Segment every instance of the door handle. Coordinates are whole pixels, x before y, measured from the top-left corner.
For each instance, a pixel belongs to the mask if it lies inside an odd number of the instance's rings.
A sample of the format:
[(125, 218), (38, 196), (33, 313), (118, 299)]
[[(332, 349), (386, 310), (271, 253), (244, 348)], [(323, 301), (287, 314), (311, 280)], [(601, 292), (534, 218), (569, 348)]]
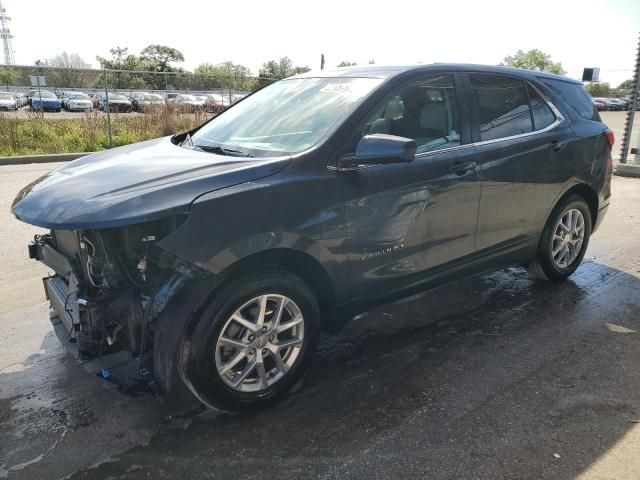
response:
[(461, 161), (451, 164), (449, 171), (458, 175), (462, 175), (476, 166), (476, 162), (470, 161)]
[(562, 150), (567, 144), (567, 142), (561, 142), (557, 140), (553, 140), (548, 144), (548, 148), (555, 152), (558, 152)]

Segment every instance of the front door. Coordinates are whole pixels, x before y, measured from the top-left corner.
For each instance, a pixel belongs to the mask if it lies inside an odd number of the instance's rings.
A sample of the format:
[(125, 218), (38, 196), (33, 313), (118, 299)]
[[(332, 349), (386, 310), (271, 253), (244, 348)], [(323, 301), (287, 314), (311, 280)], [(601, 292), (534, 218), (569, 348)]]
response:
[(349, 246), (350, 276), (354, 300), (364, 300), (382, 295), (407, 284), (420, 281), (431, 269), (473, 253), (480, 192), (479, 176), (474, 161), (474, 148), (467, 140), (465, 111), (459, 104), (453, 75), (433, 74), (405, 83), (393, 91), (371, 112), (339, 154), (353, 153), (359, 139), (368, 134), (382, 133), (415, 139), (418, 146), (415, 160), (411, 163), (380, 165), (339, 174), (344, 194)]

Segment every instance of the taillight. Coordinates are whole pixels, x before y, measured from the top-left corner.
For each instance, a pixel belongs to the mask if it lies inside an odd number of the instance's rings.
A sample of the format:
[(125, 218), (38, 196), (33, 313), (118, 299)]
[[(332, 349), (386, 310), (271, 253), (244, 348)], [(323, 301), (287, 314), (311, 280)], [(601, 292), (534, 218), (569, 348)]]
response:
[(604, 133), (604, 135), (611, 149), (613, 147), (615, 140), (614, 136), (614, 132), (610, 129), (607, 129)]

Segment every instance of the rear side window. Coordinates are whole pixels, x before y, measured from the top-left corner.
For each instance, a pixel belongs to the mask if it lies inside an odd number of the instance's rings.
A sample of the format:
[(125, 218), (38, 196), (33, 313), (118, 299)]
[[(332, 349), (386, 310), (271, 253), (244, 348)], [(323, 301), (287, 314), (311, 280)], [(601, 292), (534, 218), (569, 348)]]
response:
[(520, 80), (505, 77), (490, 75), (471, 75), (470, 79), (478, 111), (481, 141), (493, 140), (531, 132), (533, 131), (532, 116), (530, 110), (526, 84)]
[(575, 111), (578, 115), (586, 119), (600, 121), (600, 117), (594, 106), (591, 98), (582, 85), (555, 79), (540, 78), (541, 81), (567, 103), (571, 109)]
[(555, 122), (556, 118), (553, 112), (546, 102), (541, 97), (539, 93), (529, 85), (527, 85), (534, 124), (534, 130), (540, 130), (549, 126)]

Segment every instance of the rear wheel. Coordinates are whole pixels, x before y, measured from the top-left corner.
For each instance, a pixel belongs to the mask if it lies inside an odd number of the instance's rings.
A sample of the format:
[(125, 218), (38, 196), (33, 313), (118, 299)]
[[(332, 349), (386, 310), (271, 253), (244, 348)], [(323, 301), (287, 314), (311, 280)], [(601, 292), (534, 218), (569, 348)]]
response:
[(553, 281), (562, 281), (572, 275), (581, 263), (587, 248), (592, 228), (592, 221), (590, 209), (583, 197), (576, 195), (572, 195), (557, 205), (548, 220), (542, 235), (535, 258), (529, 263), (529, 271), (538, 279)]
[(265, 406), (281, 398), (302, 376), (314, 353), (320, 330), (320, 317), (316, 296), (301, 279), (291, 273), (274, 271), (250, 274), (231, 283), (219, 291), (197, 319), (191, 333), (184, 338), (182, 352), (182, 377), (186, 384), (199, 399), (208, 405), (231, 411), (241, 411)]

